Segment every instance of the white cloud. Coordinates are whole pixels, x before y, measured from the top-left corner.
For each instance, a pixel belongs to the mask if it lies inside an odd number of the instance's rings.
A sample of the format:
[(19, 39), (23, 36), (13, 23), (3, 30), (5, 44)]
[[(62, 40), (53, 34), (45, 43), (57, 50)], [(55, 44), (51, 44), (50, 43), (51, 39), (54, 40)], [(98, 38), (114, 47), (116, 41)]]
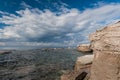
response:
[(83, 11), (82, 12), (77, 9), (71, 9), (63, 8), (62, 12), (51, 12), (51, 11), (47, 9), (43, 11), (42, 11), (38, 9), (30, 9), (26, 8), (25, 10), (16, 11), (16, 13), (19, 15), (9, 14), (9, 16), (7, 12), (7, 15), (2, 12), (0, 12), (1, 13), (3, 14), (1, 18), (0, 17), (0, 22), (5, 24), (9, 26), (7, 26), (0, 30), (0, 41), (3, 42), (20, 42), (19, 44), (21, 44), (23, 42), (33, 42), (38, 41), (36, 42), (42, 44), (40, 45), (47, 44), (52, 45), (54, 42), (59, 45), (62, 44), (68, 44), (69, 46), (74, 45), (81, 42), (86, 42), (88, 41), (87, 38), (89, 34), (90, 33), (103, 26), (112, 22), (120, 20), (120, 4), (108, 4), (106, 5), (91, 9), (87, 9)]
[(31, 6), (27, 4), (23, 1), (22, 2), (20, 5), (24, 8), (33, 8)]

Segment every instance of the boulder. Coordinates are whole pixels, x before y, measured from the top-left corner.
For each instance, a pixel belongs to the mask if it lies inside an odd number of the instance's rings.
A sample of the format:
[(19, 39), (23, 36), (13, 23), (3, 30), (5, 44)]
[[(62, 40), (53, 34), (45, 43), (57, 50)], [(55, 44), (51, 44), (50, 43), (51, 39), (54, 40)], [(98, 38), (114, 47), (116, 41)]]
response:
[(94, 54), (94, 58), (93, 63), (91, 69), (91, 73), (90, 80), (120, 80), (120, 22), (117, 23), (112, 25), (106, 26), (106, 27), (102, 29), (97, 31), (94, 33), (90, 35), (91, 46), (91, 50), (92, 49)]
[(78, 46), (77, 49), (78, 51), (83, 52), (91, 52), (92, 50), (90, 48), (90, 44), (82, 44)]

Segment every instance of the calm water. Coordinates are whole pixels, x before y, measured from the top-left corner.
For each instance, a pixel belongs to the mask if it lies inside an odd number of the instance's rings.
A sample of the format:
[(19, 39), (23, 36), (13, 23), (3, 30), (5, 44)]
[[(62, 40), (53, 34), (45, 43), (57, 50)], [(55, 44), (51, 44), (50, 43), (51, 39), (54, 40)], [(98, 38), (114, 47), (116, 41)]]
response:
[(77, 57), (83, 55), (82, 53), (78, 52), (74, 49), (38, 49), (34, 50), (30, 50), (16, 51), (14, 51), (10, 52), (12, 53), (6, 54), (1, 54), (0, 57), (0, 80), (58, 80), (60, 79), (60, 75), (64, 73), (62, 72), (65, 70), (69, 70), (73, 69), (73, 67), (75, 63)]

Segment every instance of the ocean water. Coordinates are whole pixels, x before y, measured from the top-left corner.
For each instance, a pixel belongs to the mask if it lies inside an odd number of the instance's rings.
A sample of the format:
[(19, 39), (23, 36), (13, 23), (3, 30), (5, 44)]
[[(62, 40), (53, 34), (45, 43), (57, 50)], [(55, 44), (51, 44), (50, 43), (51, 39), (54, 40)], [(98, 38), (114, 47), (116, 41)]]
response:
[(62, 75), (64, 71), (68, 70), (72, 70), (74, 65), (77, 58), (78, 57), (86, 54), (79, 52), (75, 49), (66, 49), (61, 48), (57, 49), (42, 49), (26, 50), (14, 50), (9, 53), (5, 54), (0, 54), (0, 80), (60, 80), (60, 76)]

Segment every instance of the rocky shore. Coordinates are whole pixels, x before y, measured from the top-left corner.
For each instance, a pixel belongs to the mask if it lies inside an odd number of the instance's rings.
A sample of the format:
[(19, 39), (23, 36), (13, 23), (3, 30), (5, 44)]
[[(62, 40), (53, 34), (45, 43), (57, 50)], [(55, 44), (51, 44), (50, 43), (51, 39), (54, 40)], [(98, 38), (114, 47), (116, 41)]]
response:
[(110, 25), (109, 25), (100, 30), (98, 30), (90, 35), (89, 40), (90, 38), (91, 44), (90, 42), (90, 47), (85, 45), (79, 46), (77, 49), (80, 51), (88, 51), (93, 50), (93, 55), (89, 55), (81, 57), (78, 58), (76, 62), (74, 70), (61, 76), (61, 80), (120, 80), (120, 21), (114, 24)]

